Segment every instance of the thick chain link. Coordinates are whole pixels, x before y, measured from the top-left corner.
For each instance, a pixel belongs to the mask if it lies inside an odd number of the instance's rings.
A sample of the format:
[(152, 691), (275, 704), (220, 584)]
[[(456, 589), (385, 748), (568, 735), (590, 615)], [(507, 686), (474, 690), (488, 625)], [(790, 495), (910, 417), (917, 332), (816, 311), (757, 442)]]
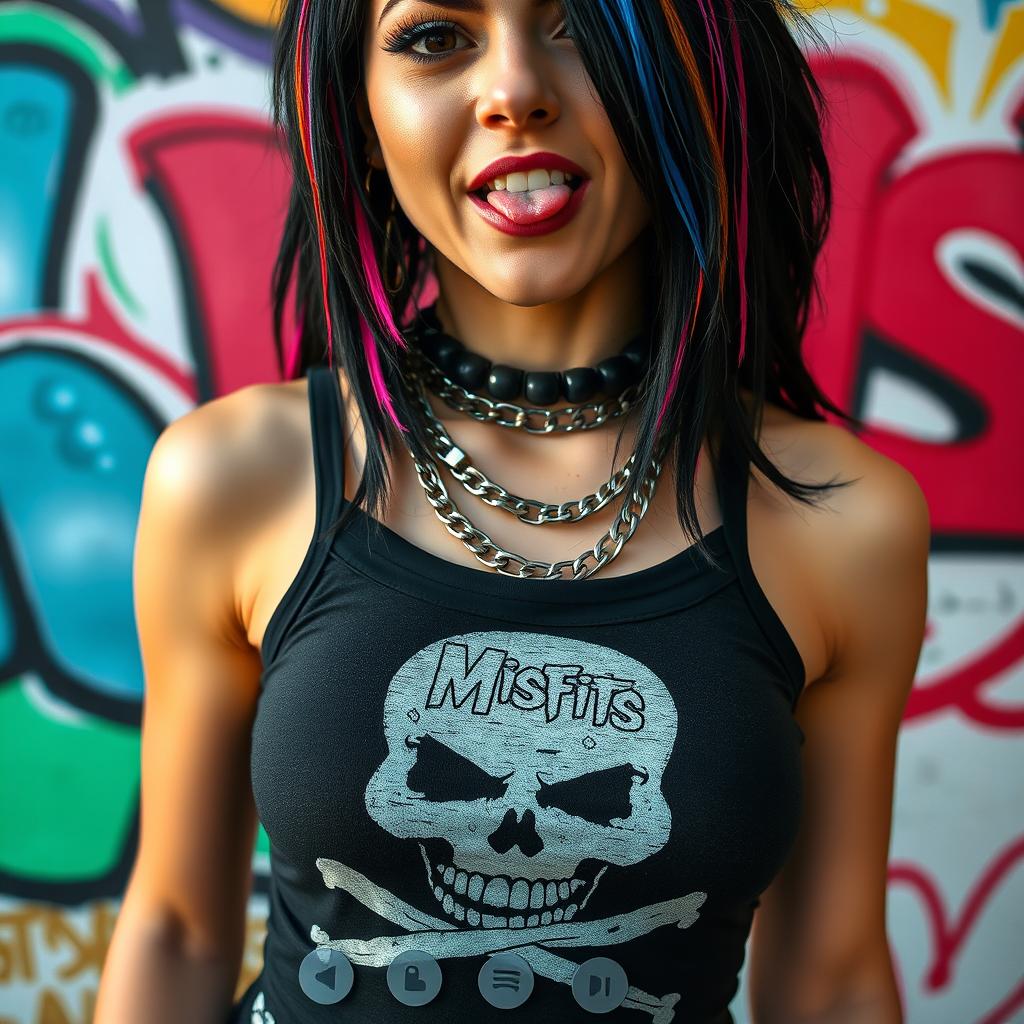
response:
[[(424, 464), (406, 443), (406, 447), (415, 467), (418, 479), (435, 514), (450, 534), (460, 540), (481, 563), (503, 574), (519, 578), (564, 579), (564, 570), (570, 570), (572, 580), (580, 580), (592, 575), (617, 557), (646, 514), (660, 474), (665, 447), (664, 439), (651, 461), (645, 477), (620, 510), (613, 525), (597, 542), (592, 549), (575, 558), (551, 562), (529, 559), (501, 547), (463, 515), (449, 495), (432, 462)], [(453, 444), (451, 449), (465, 455)], [(421, 393), (420, 401), (427, 401)]]
[(410, 371), (407, 377), (410, 397), (417, 399), (423, 410), (436, 455), (463, 486), (465, 490), (492, 506), (506, 510), (528, 525), (541, 525), (557, 522), (576, 522), (600, 510), (623, 491), (631, 478), (636, 461), (636, 453), (596, 491), (577, 499), (555, 504), (514, 495), (479, 471), (470, 461), (467, 453), (453, 442), (434, 413), (421, 387), (415, 389), (411, 386), (422, 380), (417, 371)]

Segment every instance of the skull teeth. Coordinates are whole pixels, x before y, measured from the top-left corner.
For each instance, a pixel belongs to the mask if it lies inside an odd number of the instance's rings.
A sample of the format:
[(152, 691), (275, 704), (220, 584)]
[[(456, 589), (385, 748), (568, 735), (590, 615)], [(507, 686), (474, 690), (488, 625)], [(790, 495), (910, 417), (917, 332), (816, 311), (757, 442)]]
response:
[(486, 876), (476, 872), (467, 872), (451, 864), (438, 863), (431, 865), (427, 861), (428, 881), (435, 897), (448, 915), (471, 926), (487, 928), (530, 927), (571, 920), (588, 895), (593, 883), (579, 878), (555, 880), (512, 878), (501, 876)]
[[(582, 887), (586, 886), (588, 882), (577, 878), (569, 880), (553, 881), (517, 879), (513, 880), (500, 876), (486, 877), (476, 873), (471, 874), (451, 866), (437, 865), (436, 875), (444, 884), (443, 892), (448, 889), (456, 896), (468, 896), (469, 901), (482, 903), (494, 909), (541, 909), (565, 902)], [(434, 888), (441, 890), (442, 886), (438, 884)]]
[(499, 914), (481, 913), (479, 909), (465, 906), (444, 891), (440, 885), (435, 885), (434, 894), (446, 912), (460, 922), (465, 920), (474, 927), (493, 928), (525, 928), (572, 920), (579, 908), (576, 903), (528, 915), (515, 915), (507, 916)]

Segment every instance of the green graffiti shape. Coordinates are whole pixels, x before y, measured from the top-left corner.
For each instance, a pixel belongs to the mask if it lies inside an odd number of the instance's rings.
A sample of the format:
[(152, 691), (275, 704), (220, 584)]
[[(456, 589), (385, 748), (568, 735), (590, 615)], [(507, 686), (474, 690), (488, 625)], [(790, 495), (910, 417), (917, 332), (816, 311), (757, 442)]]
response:
[(95, 80), (107, 81), (115, 94), (122, 94), (134, 84), (135, 76), (106, 41), (86, 24), (70, 17), (60, 10), (33, 3), (5, 3), (0, 11), (0, 42), (32, 42), (59, 52), (80, 65)]
[(0, 686), (0, 870), (40, 881), (83, 881), (109, 873), (119, 859), (131, 822), (138, 791), (140, 764), (140, 734), (136, 727), (117, 725), (83, 713), (53, 698), (35, 677), (23, 677)]

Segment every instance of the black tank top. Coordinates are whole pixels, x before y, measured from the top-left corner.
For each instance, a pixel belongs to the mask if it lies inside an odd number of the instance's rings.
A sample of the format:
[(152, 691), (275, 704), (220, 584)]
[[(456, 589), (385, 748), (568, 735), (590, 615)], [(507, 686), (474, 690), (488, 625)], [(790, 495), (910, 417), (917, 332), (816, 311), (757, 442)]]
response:
[[(631, 1024), (728, 1022), (757, 898), (777, 874), (795, 838), (801, 812), (801, 732), (792, 714), (805, 680), (800, 653), (753, 575), (746, 544), (746, 467), (726, 451), (715, 475), (723, 523), (706, 537), (724, 569), (709, 567), (691, 547), (652, 567), (624, 576), (569, 580), (518, 579), (446, 561), (385, 528), (376, 535), (364, 511), (331, 538), (317, 539), (344, 509), (342, 398), (336, 373), (318, 366), (307, 373), (316, 483), (316, 530), (297, 575), (270, 619), (262, 645), (263, 671), (251, 747), (251, 778), (258, 815), (270, 839), (269, 913), (262, 971), (232, 1011), (232, 1020), (269, 1024), (515, 1020), (543, 1024), (595, 1018), (573, 994), (576, 968), (595, 957), (611, 958), (627, 978), (626, 995), (603, 1019)], [(429, 952), (440, 969), (441, 989), (426, 1005), (408, 1006), (391, 994), (385, 969), (406, 948)], [(514, 1009), (495, 1009), (479, 988), (483, 963), (499, 951), (519, 952), (532, 970), (533, 989)], [(355, 972), (348, 994), (334, 1006), (310, 999), (299, 980), (304, 959), (319, 948), (323, 965), (330, 949), (343, 951)]]

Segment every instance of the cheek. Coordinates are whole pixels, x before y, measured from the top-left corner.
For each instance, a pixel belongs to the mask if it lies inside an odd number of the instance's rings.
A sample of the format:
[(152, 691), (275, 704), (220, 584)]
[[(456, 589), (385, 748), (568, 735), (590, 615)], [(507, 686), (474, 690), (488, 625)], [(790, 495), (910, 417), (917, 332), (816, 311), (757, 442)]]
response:
[(453, 181), (460, 171), (459, 130), (452, 125), (451, 106), (438, 101), (437, 97), (393, 92), (374, 115), (374, 124), (390, 178), (407, 212), (413, 214), (450, 195)]
[(435, 155), (444, 150), (446, 141), (458, 135), (451, 112), (458, 109), (454, 104), (449, 90), (424, 85), (418, 88), (406, 81), (399, 88), (390, 78), (371, 91), (371, 111), (376, 131), (386, 154), (391, 153), (396, 160), (410, 161), (414, 165), (424, 160), (433, 162)]
[(596, 162), (593, 174), (600, 179), (607, 201), (624, 223), (633, 224), (650, 220), (651, 211), (636, 179), (627, 162), (618, 138), (603, 106), (589, 92), (585, 101), (581, 100), (574, 109), (580, 128), (580, 135), (585, 138)]
[(652, 212), (638, 184), (626, 165), (622, 164), (613, 168), (605, 168), (610, 177), (607, 181), (606, 194), (603, 200), (614, 218), (615, 231), (619, 233), (633, 235), (649, 223), (652, 218)]
[(382, 112), (382, 124), (393, 137), (412, 136), (422, 138), (435, 112), (434, 106), (429, 100), (430, 93), (426, 91), (419, 93), (409, 90), (391, 90), (387, 96)]

